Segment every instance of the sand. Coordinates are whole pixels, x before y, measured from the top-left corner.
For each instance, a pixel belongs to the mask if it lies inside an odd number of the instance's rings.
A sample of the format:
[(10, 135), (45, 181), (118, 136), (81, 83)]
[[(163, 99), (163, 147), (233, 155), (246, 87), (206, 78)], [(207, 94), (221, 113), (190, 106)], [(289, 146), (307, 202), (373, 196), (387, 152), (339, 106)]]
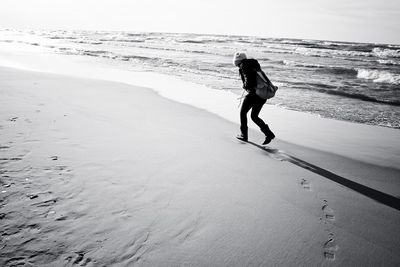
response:
[[(1, 266), (25, 265), (30, 266), (314, 266), (399, 266), (400, 260), (399, 168), (380, 165), (283, 141), (278, 138), (265, 150), (253, 144), (240, 142), (234, 138), (238, 125), (200, 109), (163, 98), (151, 89), (113, 82), (5, 68), (0, 68), (0, 182)], [(380, 127), (363, 126), (373, 135), (380, 133)], [(375, 158), (385, 158), (386, 154), (377, 150)], [(262, 139), (259, 133), (251, 131), (254, 140)], [(398, 143), (393, 145), (396, 154)]]

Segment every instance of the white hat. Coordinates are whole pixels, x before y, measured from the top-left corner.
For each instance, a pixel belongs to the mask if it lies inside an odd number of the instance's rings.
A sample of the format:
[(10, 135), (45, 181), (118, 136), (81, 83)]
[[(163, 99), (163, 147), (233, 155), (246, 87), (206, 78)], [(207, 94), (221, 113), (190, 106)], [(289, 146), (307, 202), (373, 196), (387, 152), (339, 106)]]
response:
[(233, 63), (236, 67), (237, 66), (241, 63), (242, 60), (247, 58), (246, 54), (242, 52), (237, 52), (234, 54)]

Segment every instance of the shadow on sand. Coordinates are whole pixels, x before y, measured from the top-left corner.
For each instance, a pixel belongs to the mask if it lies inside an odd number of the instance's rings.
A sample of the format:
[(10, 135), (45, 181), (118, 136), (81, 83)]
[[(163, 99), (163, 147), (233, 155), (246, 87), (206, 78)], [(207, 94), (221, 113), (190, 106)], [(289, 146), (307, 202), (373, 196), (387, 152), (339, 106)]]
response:
[(329, 171), (319, 167), (300, 159), (290, 155), (280, 150), (262, 146), (250, 141), (246, 142), (250, 144), (267, 152), (269, 156), (275, 159), (282, 161), (286, 161), (308, 170), (344, 186), (357, 192), (365, 196), (400, 211), (400, 199), (388, 194), (379, 191), (338, 175)]

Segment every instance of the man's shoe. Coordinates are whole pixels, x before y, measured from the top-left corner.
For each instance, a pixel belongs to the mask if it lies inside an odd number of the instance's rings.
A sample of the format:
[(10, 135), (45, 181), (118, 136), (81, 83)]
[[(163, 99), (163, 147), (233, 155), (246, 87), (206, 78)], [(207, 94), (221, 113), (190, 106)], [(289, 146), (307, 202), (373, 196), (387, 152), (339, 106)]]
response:
[(268, 144), (275, 138), (273, 137), (267, 136), (266, 135), (265, 140), (262, 144), (263, 146)]
[(248, 142), (246, 141), (248, 141), (248, 137), (242, 134), (240, 134), (236, 136), (236, 138), (242, 141)]

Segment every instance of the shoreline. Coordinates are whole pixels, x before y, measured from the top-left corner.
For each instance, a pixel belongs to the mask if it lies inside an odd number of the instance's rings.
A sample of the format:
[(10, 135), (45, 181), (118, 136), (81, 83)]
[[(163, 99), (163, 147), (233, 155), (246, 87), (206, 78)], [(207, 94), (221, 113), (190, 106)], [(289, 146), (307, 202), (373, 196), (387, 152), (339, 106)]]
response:
[[(361, 156), (354, 153), (355, 145), (349, 148), (342, 144), (334, 148), (333, 143), (321, 148), (322, 140), (334, 139), (335, 134), (331, 132), (329, 137), (318, 134), (306, 139), (308, 143), (304, 145), (294, 142), (293, 136), (300, 132), (286, 134), (293, 130), (285, 125), (279, 125), (285, 132), (285, 140), (279, 135), (272, 143), (272, 148), (283, 148), (279, 151), (315, 164), (325, 169), (333, 172), (350, 180), (379, 190), (393, 196), (400, 196), (400, 185), (396, 184), (400, 168), (396, 162), (400, 162), (400, 148), (392, 147), (393, 152), (386, 151), (389, 145), (379, 149), (379, 153), (373, 155), (380, 160), (371, 160), (372, 155), (364, 152)], [(88, 66), (94, 66), (89, 61), (89, 65), (83, 65), (83, 73), (79, 74), (73, 67), (79, 67), (79, 62), (64, 59), (67, 64), (63, 70), (58, 69), (53, 73), (41, 66), (42, 71), (30, 69), (23, 65), (15, 66), (15, 70), (19, 70), (37, 73), (56, 75), (87, 80), (113, 82), (130, 86), (140, 86), (152, 91), (168, 100), (207, 112), (227, 121), (238, 125), (238, 114), (231, 112), (236, 103), (227, 99), (233, 100), (234, 95), (226, 92), (213, 90), (203, 86), (182, 81), (169, 76), (150, 73), (138, 73), (95, 66), (94, 70), (89, 70)], [(338, 124), (340, 128), (334, 124), (335, 132), (354, 126), (352, 130), (369, 132), (376, 130), (373, 137), (383, 135), (379, 130), (388, 133), (394, 133), (391, 138), (398, 138), (400, 143), (400, 131), (380, 126), (368, 125), (320, 117), (316, 115), (302, 112), (283, 109), (270, 105), (265, 105), (260, 115), (268, 123), (280, 124), (277, 120), (271, 119), (270, 112), (279, 120), (288, 121), (295, 123), (304, 120), (309, 124), (314, 120), (323, 123), (324, 127), (331, 128), (332, 122)], [(250, 140), (257, 143), (257, 138), (261, 142), (263, 137), (254, 123), (249, 118)], [(367, 139), (361, 142), (367, 149), (371, 144)], [(210, 96), (217, 98), (209, 106), (208, 102)], [(357, 139), (353, 133), (347, 143)], [(368, 151), (378, 152), (376, 146), (368, 149)], [(100, 75), (95, 73), (100, 70), (103, 75), (103, 79), (99, 79)], [(160, 89), (164, 83), (171, 83), (166, 88)], [(162, 81), (154, 83), (150, 80), (160, 78)], [(316, 142), (312, 139), (316, 136), (323, 139)], [(313, 131), (318, 133), (316, 124), (312, 126)], [(189, 93), (181, 94), (184, 86)], [(387, 188), (387, 180), (394, 185)], [(192, 97), (197, 99), (197, 103), (193, 104)], [(235, 132), (234, 130), (229, 137), (234, 138)], [(385, 140), (388, 145), (392, 140)], [(306, 136), (308, 132), (304, 132), (302, 137)], [(383, 181), (379, 177), (386, 177)], [(322, 153), (323, 157), (316, 156)], [(361, 166), (355, 169), (354, 165)], [(349, 151), (350, 153), (338, 153)], [(220, 103), (226, 104), (222, 107)], [(193, 88), (186, 87), (193, 86)]]
[[(391, 104), (398, 104), (395, 90), (399, 80), (395, 67), (396, 59), (390, 59), (397, 51), (392, 47), (371, 46), (360, 44), (353, 46), (343, 46), (332, 43), (316, 43), (312, 45), (307, 41), (296, 43), (289, 40), (273, 41), (247, 39), (245, 44), (235, 38), (211, 38), (181, 34), (175, 35), (166, 34), (156, 35), (150, 33), (137, 35), (126, 33), (115, 34), (107, 32), (100, 33), (88, 32), (37, 31), (33, 32), (0, 32), (0, 38), (6, 44), (21, 46), (25, 45), (27, 50), (34, 48), (46, 50), (48, 54), (54, 53), (67, 57), (72, 55), (95, 59), (93, 61), (108, 61), (109, 65), (124, 70), (152, 72), (161, 73), (219, 90), (229, 91), (240, 95), (241, 83), (236, 70), (231, 63), (231, 55), (234, 51), (248, 48), (251, 56), (260, 57), (263, 67), (282, 90), (269, 103), (292, 110), (314, 114), (318, 114), (322, 117), (346, 121), (366, 123), (373, 125), (383, 125), (399, 129), (400, 110)], [(321, 50), (319, 46), (326, 48)]]
[[(265, 150), (270, 153), (282, 154), (286, 157), (298, 158), (306, 161), (310, 160), (317, 165), (335, 172), (340, 175), (347, 175), (352, 181), (364, 183), (367, 182), (367, 184), (393, 196), (400, 192), (400, 187), (396, 186), (398, 176), (400, 169), (397, 165), (393, 166), (386, 166), (378, 164), (374, 164), (367, 161), (363, 161), (312, 147), (308, 147), (282, 140), (278, 136), (270, 145), (263, 148), (252, 140), (249, 140), (254, 146)], [(137, 85), (132, 85), (131, 83), (106, 80), (101, 80), (94, 78), (86, 78), (62, 74), (36, 71), (32, 70), (25, 70), (18, 68), (14, 69), (9, 67), (0, 66), (0, 70), (4, 70), (20, 72), (21, 71), (41, 75), (46, 75), (57, 76), (68, 79), (73, 79), (120, 84), (120, 85), (137, 87)], [(212, 115), (229, 123), (238, 124), (219, 115), (202, 108), (187, 103), (183, 100), (179, 101), (170, 96), (167, 96), (153, 88), (147, 87), (141, 87), (155, 93), (161, 97), (174, 103), (187, 106)], [(256, 137), (262, 137), (258, 130), (250, 126), (249, 133)], [(381, 182), (388, 182), (393, 183), (394, 187), (388, 188), (379, 184)], [(387, 179), (386, 181), (380, 181), (376, 178), (377, 173)], [(301, 166), (301, 164), (294, 164), (309, 171), (311, 169), (306, 166)], [(344, 122), (364, 126), (369, 127), (372, 125), (366, 125), (350, 122)], [(284, 162), (287, 159), (279, 159), (279, 154), (277, 157), (269, 156)], [(333, 119), (325, 118), (323, 120), (342, 122)], [(359, 167), (356, 169), (352, 168), (355, 164)], [(386, 128), (379, 126), (373, 126), (371, 127)], [(317, 155), (323, 155), (321, 158)], [(293, 111), (297, 113), (303, 112)], [(236, 140), (233, 136), (232, 140)]]
[[(398, 176), (399, 170), (375, 166), (274, 139), (269, 152), (238, 141), (231, 135), (238, 125), (204, 110), (164, 98), (151, 89), (114, 82), (4, 68), (0, 68), (1, 183), (2, 217), (0, 222), (3, 236), (0, 260), (5, 267), (15, 264), (85, 265), (92, 266), (103, 264), (114, 266), (136, 264), (143, 266), (167, 265), (218, 265), (222, 266), (273, 265), (295, 266), (302, 265), (376, 265), (395, 266), (400, 263), (400, 258), (396, 253), (400, 247), (399, 212), (332, 181), (308, 168), (295, 165), (284, 159), (282, 152), (351, 180), (362, 181), (371, 187), (393, 193), (399, 185)], [(256, 130), (251, 130), (252, 136), (258, 137)]]
[[(175, 101), (200, 108), (237, 124), (239, 111), (235, 94), (218, 90), (210, 89), (204, 86), (183, 81), (170, 76), (151, 73), (141, 73), (123, 70), (107, 65), (107, 61), (101, 61), (74, 56), (68, 56), (49, 54), (45, 52), (39, 53), (40, 49), (35, 47), (32, 51), (25, 51), (25, 46), (20, 47), (21, 51), (17, 52), (3, 45), (0, 50), (0, 57), (3, 61), (3, 65), (7, 65), (18, 68), (80, 77), (113, 81), (150, 88), (162, 96)], [(397, 168), (400, 161), (400, 148), (392, 145), (400, 142), (400, 130), (384, 127), (349, 122), (320, 117), (312, 114), (289, 110), (270, 105), (265, 105), (260, 115), (271, 127), (277, 134), (278, 138), (287, 142), (339, 155), (359, 161), (391, 168)], [(261, 134), (255, 133), (253, 140), (262, 139)], [(249, 127), (258, 131), (257, 127), (249, 120)], [(324, 134), (320, 133), (323, 128)]]

